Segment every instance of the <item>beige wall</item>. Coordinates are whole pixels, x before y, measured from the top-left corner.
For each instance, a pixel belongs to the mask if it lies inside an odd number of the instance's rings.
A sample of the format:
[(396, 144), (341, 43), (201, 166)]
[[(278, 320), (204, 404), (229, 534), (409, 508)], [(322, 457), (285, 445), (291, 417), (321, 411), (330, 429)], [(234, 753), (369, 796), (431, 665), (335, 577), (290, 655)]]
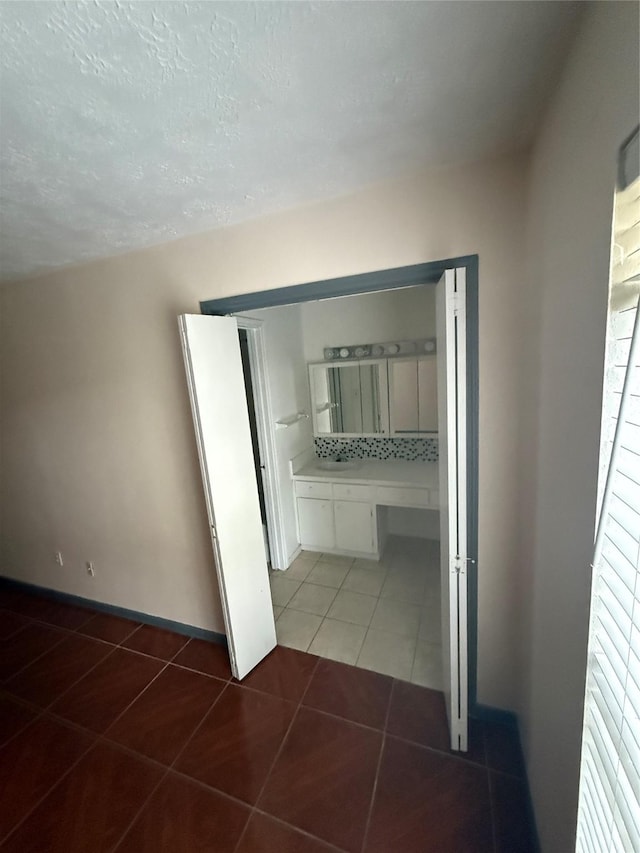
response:
[(529, 774), (543, 852), (560, 853), (574, 849), (574, 844), (590, 586), (590, 567), (594, 531), (612, 205), (617, 148), (638, 122), (638, 7), (635, 3), (592, 3), (534, 150), (529, 208), (530, 285), (522, 316), (524, 365), (521, 408), (524, 414), (521, 451), (523, 583), (521, 597), (527, 667), (521, 710), (528, 755)]
[[(2, 570), (6, 575), (208, 628), (222, 629), (176, 324), (179, 312), (198, 312), (198, 300), (476, 253), (480, 255), (480, 394), (479, 701), (514, 708), (518, 670), (516, 595), (516, 502), (518, 306), (522, 290), (524, 159), (516, 157), (423, 175), (322, 204), (2, 288), (3, 443), (6, 469), (2, 487), (3, 540)], [(89, 580), (81, 565), (90, 558), (96, 562), (97, 578)], [(58, 547), (67, 558), (62, 570), (52, 560)]]
[(324, 360), (324, 347), (351, 344), (385, 342), (433, 337), (436, 333), (435, 310), (435, 287), (418, 286), (410, 288), (366, 294), (330, 300), (305, 303), (301, 306), (302, 327), (305, 357), (310, 362)]

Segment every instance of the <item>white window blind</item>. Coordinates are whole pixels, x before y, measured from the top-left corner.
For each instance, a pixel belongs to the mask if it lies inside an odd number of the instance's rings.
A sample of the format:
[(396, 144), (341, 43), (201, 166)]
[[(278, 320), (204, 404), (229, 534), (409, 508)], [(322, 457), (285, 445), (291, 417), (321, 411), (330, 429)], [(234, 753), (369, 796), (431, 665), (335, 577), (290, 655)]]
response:
[(640, 277), (640, 179), (616, 196), (602, 427), (600, 484), (601, 499), (593, 567), (591, 615), (587, 671), (576, 850), (582, 853), (640, 853), (640, 321), (638, 317), (638, 292)]

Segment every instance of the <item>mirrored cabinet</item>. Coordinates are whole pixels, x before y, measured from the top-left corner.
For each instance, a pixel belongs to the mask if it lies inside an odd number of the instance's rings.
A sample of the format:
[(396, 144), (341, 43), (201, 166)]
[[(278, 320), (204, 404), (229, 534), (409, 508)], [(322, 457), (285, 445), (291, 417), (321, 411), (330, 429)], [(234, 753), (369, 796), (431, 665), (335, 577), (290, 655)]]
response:
[(390, 429), (391, 434), (433, 433), (438, 431), (437, 392), (437, 378), (436, 355), (426, 357), (389, 360), (388, 366)]
[(313, 417), (314, 436), (420, 436), (437, 433), (437, 355), (429, 355), (388, 359), (370, 359), (340, 364), (325, 362), (308, 365)]

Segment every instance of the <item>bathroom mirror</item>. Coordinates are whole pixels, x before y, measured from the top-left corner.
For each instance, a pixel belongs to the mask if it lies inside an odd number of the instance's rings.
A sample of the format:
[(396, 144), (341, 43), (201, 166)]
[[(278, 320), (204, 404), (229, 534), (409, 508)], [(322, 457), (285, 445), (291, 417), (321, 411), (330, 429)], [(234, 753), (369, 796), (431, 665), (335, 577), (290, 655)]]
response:
[(406, 358), (367, 360), (345, 363), (326, 362), (309, 365), (309, 373), (313, 418), (314, 436), (372, 437), (384, 435), (390, 436), (419, 437), (437, 434), (436, 355)]
[(364, 360), (356, 363), (342, 364), (313, 364), (309, 366), (314, 428), (315, 435), (342, 435), (355, 436), (389, 434), (388, 413), (388, 389), (386, 360)]

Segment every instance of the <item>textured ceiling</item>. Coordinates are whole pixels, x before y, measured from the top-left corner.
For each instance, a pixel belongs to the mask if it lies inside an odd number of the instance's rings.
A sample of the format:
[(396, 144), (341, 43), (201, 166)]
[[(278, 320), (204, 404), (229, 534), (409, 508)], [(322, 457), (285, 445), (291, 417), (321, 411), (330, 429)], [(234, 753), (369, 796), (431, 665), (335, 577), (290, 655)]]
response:
[(344, 194), (370, 183), (421, 168), (475, 159), (522, 145), (531, 135), (578, 13), (576, 4), (538, 2), (396, 2), (157, 2), (119, 3), (6, 2), (0, 4), (0, 173), (1, 211), (0, 276), (5, 280), (153, 244), (262, 215), (292, 206)]

